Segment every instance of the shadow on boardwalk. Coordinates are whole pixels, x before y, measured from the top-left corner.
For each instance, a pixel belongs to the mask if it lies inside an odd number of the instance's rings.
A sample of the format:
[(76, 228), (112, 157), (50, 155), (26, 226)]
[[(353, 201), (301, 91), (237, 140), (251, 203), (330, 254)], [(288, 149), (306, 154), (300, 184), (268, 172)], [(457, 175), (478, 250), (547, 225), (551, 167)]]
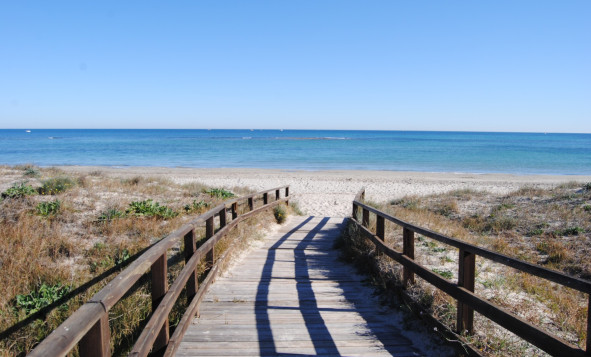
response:
[[(351, 333), (377, 340), (370, 344), (371, 350), (359, 351), (360, 355), (368, 355), (377, 352), (387, 352), (393, 355), (419, 355), (409, 346), (413, 343), (400, 335), (399, 329), (391, 324), (380, 312), (380, 308), (372, 299), (368, 299), (367, 287), (361, 285), (359, 279), (354, 277), (351, 269), (346, 269), (338, 259), (338, 252), (333, 249), (334, 241), (340, 234), (346, 222), (344, 218), (335, 225), (326, 228), (329, 217), (322, 218), (316, 223), (314, 217), (308, 217), (285, 234), (270, 247), (262, 271), (256, 294), (255, 310), (260, 356), (287, 355), (277, 351), (269, 311), (286, 309), (299, 311), (314, 348), (316, 355), (341, 355), (337, 344), (343, 344), (342, 341), (335, 341), (323, 316), (329, 313), (340, 315), (351, 314), (358, 314), (366, 323), (351, 323), (352, 329), (359, 328)], [(277, 251), (283, 249), (293, 249), (296, 289), (299, 306), (274, 306), (269, 303), (270, 286), (274, 281), (273, 270), (277, 257)], [(340, 304), (331, 303), (328, 307), (318, 301), (313, 285), (314, 280), (336, 281), (342, 293)], [(292, 236), (304, 233), (296, 246), (287, 244)], [(289, 355), (310, 355), (306, 354), (289, 353)], [(311, 270), (315, 273), (311, 277)]]
[(260, 247), (256, 247), (211, 286), (199, 310), (199, 315), (184, 336), (177, 354), (183, 356), (297, 356), (323, 355), (328, 356), (418, 356), (417, 345), (402, 335), (399, 319), (394, 319), (372, 296), (372, 289), (362, 283), (363, 278), (356, 273), (355, 268), (339, 260), (339, 251), (333, 248), (335, 240), (339, 237), (346, 222), (346, 218), (316, 217), (292, 217), (290, 222), (278, 232), (268, 235)]

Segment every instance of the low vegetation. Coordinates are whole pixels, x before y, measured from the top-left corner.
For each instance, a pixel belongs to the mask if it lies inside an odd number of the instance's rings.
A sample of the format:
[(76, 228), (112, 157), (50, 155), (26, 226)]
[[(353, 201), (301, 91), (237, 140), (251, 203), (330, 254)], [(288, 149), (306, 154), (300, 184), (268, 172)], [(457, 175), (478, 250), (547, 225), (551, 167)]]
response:
[(278, 205), (274, 208), (273, 212), (277, 223), (280, 224), (284, 223), (287, 217), (287, 211), (284, 205)]
[(154, 217), (163, 219), (167, 219), (176, 217), (179, 214), (167, 206), (161, 206), (158, 202), (154, 202), (151, 198), (146, 200), (138, 201), (134, 201), (130, 203), (126, 211), (126, 214), (134, 215), (140, 217)]
[(47, 217), (50, 216), (55, 216), (60, 210), (61, 206), (61, 202), (57, 198), (56, 200), (43, 202), (39, 202), (35, 208), (35, 210), (38, 215)]
[[(591, 252), (591, 214), (587, 208), (591, 203), (591, 184), (570, 183), (550, 189), (526, 187), (504, 196), (493, 195), (485, 192), (465, 190), (421, 197), (409, 196), (386, 203), (368, 203), (379, 209), (403, 220), (464, 241), (583, 279), (591, 280), (591, 261), (587, 258)], [(574, 345), (585, 348), (587, 321), (587, 295), (478, 257), (476, 264), (476, 293)], [(386, 289), (401, 289), (401, 266), (382, 255), (376, 254), (370, 243), (365, 243), (351, 225), (344, 241), (346, 256), (371, 272), (376, 283)], [(541, 351), (478, 314), (474, 317), (476, 334), (465, 338), (486, 355), (502, 356), (545, 355)], [(415, 260), (450, 281), (457, 281), (458, 250), (417, 234), (415, 241)], [(451, 329), (455, 329), (456, 301), (418, 278), (417, 283), (407, 291), (419, 305), (443, 322)], [(386, 226), (386, 243), (402, 252), (402, 229), (388, 222)], [(370, 223), (375, 230), (375, 219), (371, 218)]]
[(42, 181), (41, 185), (38, 189), (39, 194), (44, 195), (56, 195), (61, 193), (75, 186), (75, 182), (71, 178), (64, 176), (59, 177), (55, 177), (47, 179)]
[(212, 197), (224, 199), (235, 197), (235, 194), (230, 191), (226, 190), (222, 188), (213, 188), (211, 189), (203, 191), (208, 194)]
[(32, 196), (37, 194), (37, 190), (35, 190), (32, 186), (28, 185), (27, 181), (22, 181), (24, 182), (15, 183), (10, 187), (5, 190), (0, 196), (4, 199), (14, 199), (23, 198), (27, 196)]
[[(238, 192), (242, 194), (250, 191), (241, 188), (223, 189), (210, 189), (198, 184), (177, 185), (167, 180), (147, 177), (120, 178), (110, 177), (98, 171), (87, 174), (70, 174), (54, 168), (43, 169), (32, 166), (19, 167), (0, 167), (0, 190), (2, 197), (0, 204), (0, 290), (4, 293), (0, 297), (0, 355), (22, 355), (29, 351), (44, 337), (148, 247), (189, 220)], [(109, 319), (112, 331), (112, 350), (115, 355), (123, 355), (150, 313), (151, 299), (147, 284), (150, 279), (143, 279), (141, 284), (111, 310)], [(170, 280), (181, 270), (184, 261), (181, 257), (171, 271)], [(170, 318), (172, 326), (181, 317), (181, 308), (175, 308)], [(248, 233), (252, 234), (261, 228), (256, 224)], [(170, 254), (178, 254), (183, 246), (174, 249)], [(179, 306), (187, 302), (180, 300)]]

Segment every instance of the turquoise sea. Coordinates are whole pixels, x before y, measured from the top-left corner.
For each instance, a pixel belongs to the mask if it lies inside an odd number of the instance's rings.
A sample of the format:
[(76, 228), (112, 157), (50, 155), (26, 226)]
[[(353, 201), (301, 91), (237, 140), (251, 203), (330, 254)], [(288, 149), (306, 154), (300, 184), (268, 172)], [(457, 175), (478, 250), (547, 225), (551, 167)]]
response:
[(24, 129), (0, 130), (0, 164), (12, 165), (30, 163), (41, 166), (68, 165), (192, 167), (230, 167), (271, 168), (301, 170), (377, 170), (447, 172), (584, 175), (591, 175), (591, 134), (451, 132), (396, 131), (285, 130), (119, 130), (35, 129), (28, 131)]

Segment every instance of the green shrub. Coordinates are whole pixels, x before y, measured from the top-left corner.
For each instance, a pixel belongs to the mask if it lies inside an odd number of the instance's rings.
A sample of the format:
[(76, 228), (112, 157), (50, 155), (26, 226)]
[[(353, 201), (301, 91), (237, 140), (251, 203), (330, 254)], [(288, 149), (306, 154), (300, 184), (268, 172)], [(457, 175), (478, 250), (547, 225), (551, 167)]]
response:
[(583, 206), (584, 211), (587, 212), (591, 212), (591, 205), (587, 205)]
[(432, 271), (438, 274), (444, 278), (449, 280), (453, 278), (453, 274), (451, 271), (447, 270), (442, 270), (435, 268), (433, 268)]
[(57, 200), (46, 202), (40, 202), (36, 207), (36, 213), (39, 215), (48, 217), (46, 216), (54, 215), (58, 213), (61, 207), (61, 203), (60, 201), (56, 199)]
[(527, 236), (538, 236), (543, 234), (544, 232), (544, 230), (540, 228), (536, 228), (536, 229), (531, 230), (526, 233)]
[(442, 215), (446, 217), (450, 217), (451, 215), (459, 213), (459, 208), (456, 200), (448, 200), (444, 202), (441, 202), (435, 205), (434, 210), (436, 213)]
[(125, 249), (117, 249), (113, 258), (113, 261), (114, 259), (116, 265), (118, 265), (124, 262), (129, 259), (130, 259), (131, 256), (129, 250), (124, 248)]
[(577, 226), (573, 227), (570, 227), (563, 230), (559, 235), (572, 236), (578, 235), (583, 233), (586, 231), (582, 228)]
[(37, 191), (25, 181), (25, 182), (16, 183), (1, 194), (2, 198), (21, 198), (26, 196), (35, 195), (37, 194)]
[(584, 184), (583, 189), (586, 191), (591, 191), (591, 182)]
[(24, 172), (23, 175), (29, 177), (39, 177), (40, 175), (40, 171), (34, 167), (30, 166), (24, 168)]
[(191, 204), (187, 204), (184, 208), (185, 212), (189, 213), (196, 212), (201, 212), (205, 210), (206, 208), (210, 206), (210, 204), (204, 201), (203, 200), (199, 201), (194, 200)]
[(38, 190), (41, 195), (54, 195), (65, 191), (75, 185), (75, 182), (71, 178), (67, 177), (57, 177), (42, 181), (42, 186)]
[(114, 209), (109, 209), (106, 211), (102, 212), (98, 219), (101, 222), (109, 222), (117, 218), (122, 218), (126, 216), (126, 212), (118, 210), (113, 208)]
[(235, 197), (234, 193), (233, 193), (222, 188), (213, 188), (204, 192), (208, 194), (212, 197), (220, 198), (225, 199)]
[(42, 284), (37, 290), (25, 295), (17, 295), (15, 301), (15, 306), (17, 309), (24, 310), (27, 315), (34, 313), (58, 300), (64, 296), (70, 291), (70, 287), (59, 284), (55, 285), (50, 285)]
[(287, 215), (287, 213), (284, 205), (279, 205), (274, 208), (274, 216), (278, 224), (281, 224), (285, 222)]
[(131, 214), (136, 216), (155, 217), (166, 219), (169, 218), (173, 218), (179, 214), (166, 206), (162, 206), (157, 202), (153, 202), (152, 198), (147, 200), (131, 202), (128, 209), (127, 208), (126, 213)]

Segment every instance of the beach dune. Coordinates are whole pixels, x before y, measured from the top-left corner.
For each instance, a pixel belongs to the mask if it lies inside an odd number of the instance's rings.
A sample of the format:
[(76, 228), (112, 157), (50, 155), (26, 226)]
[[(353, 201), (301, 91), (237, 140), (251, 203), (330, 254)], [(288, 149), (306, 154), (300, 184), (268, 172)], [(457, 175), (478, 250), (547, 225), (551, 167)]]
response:
[(591, 176), (486, 174), (379, 171), (299, 171), (272, 169), (230, 168), (174, 168), (152, 167), (124, 167), (63, 166), (59, 169), (83, 174), (98, 171), (110, 176), (125, 177), (141, 176), (166, 178), (180, 184), (196, 182), (209, 186), (230, 188), (238, 186), (248, 187), (258, 191), (284, 185), (291, 185), (291, 195), (302, 211), (308, 215), (342, 217), (349, 215), (351, 211), (351, 203), (355, 195), (362, 187), (366, 187), (366, 199), (378, 202), (399, 198), (408, 195), (427, 195), (462, 189), (469, 189), (489, 192), (493, 194), (506, 194), (525, 186), (545, 188), (572, 181), (591, 182)]

